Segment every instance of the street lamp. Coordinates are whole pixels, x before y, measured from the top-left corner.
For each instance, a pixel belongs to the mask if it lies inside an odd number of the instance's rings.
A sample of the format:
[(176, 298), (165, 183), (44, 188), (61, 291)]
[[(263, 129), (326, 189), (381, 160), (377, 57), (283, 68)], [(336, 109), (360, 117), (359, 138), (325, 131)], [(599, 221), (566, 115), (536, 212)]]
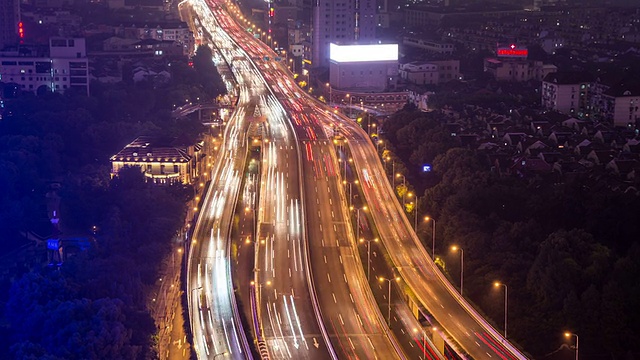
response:
[[(422, 333), (423, 347), (423, 356), (424, 360), (426, 360), (427, 359), (426, 354), (426, 334), (423, 328), (421, 332)], [(413, 331), (415, 333), (419, 332), (419, 330), (418, 328), (414, 328)]]
[(564, 334), (564, 338), (565, 336), (568, 340), (569, 339), (573, 336), (577, 337), (576, 338), (576, 360), (578, 360), (578, 334), (576, 334), (566, 331)]
[(370, 280), (370, 267), (371, 261), (370, 257), (371, 253), (370, 244), (373, 240), (373, 242), (377, 242), (380, 240), (377, 238), (372, 239), (374, 240), (361, 238), (359, 240), (361, 244), (362, 243), (366, 242), (367, 244), (367, 279)]
[(463, 293), (463, 288), (464, 268), (464, 253), (462, 248), (456, 245), (455, 245), (451, 247), (451, 251), (455, 252), (459, 250), (460, 252), (461, 258), (460, 256), (461, 262), (460, 282), (460, 294), (462, 297)]
[(307, 86), (308, 88), (310, 84), (309, 83), (309, 71), (307, 69), (303, 69), (302, 71), (302, 75), (307, 77), (307, 82), (306, 80)]
[(332, 88), (329, 82), (325, 84), (326, 88), (327, 86), (329, 90), (329, 98), (328, 105), (331, 106), (332, 100)]
[(366, 205), (359, 208), (355, 208), (352, 206), (351, 205), (350, 210), (356, 210), (357, 223), (357, 227), (356, 229), (357, 233), (356, 234), (356, 238), (359, 239), (360, 220), (360, 210), (367, 211), (368, 209)]
[(353, 97), (348, 93), (344, 96), (347, 97), (349, 100), (349, 118), (353, 117), (352, 116), (351, 105), (352, 107), (352, 99)]
[[(403, 174), (399, 173), (396, 173), (395, 176), (395, 178), (399, 178), (402, 177), (403, 181), (403, 187), (407, 188), (406, 187), (406, 178)], [(394, 181), (394, 192), (395, 190), (395, 179)]]
[(494, 283), (494, 287), (498, 288), (502, 286), (504, 287), (504, 340), (508, 339), (507, 338), (507, 326), (508, 296), (508, 288), (506, 284), (497, 281), (495, 282)]
[(432, 226), (432, 259), (435, 260), (435, 247), (436, 227), (436, 222), (434, 218), (427, 216), (423, 219), (426, 221), (432, 221), (433, 225)]
[(574, 333), (569, 332), (565, 332), (564, 335), (567, 339), (570, 339), (571, 337), (575, 337), (575, 360), (577, 360), (579, 359), (578, 348), (578, 335)]
[(382, 282), (387, 281), (388, 283), (388, 314), (387, 318), (388, 326), (391, 326), (390, 320), (391, 306), (391, 285), (392, 281), (399, 281), (401, 277), (397, 277), (390, 279), (388, 279), (383, 277), (379, 277), (379, 281)]
[(348, 195), (349, 193), (348, 206), (351, 207), (352, 205), (352, 186), (351, 182), (346, 181), (348, 180), (343, 180), (343, 184), (346, 185), (348, 185)]
[(405, 207), (406, 203), (405, 198), (405, 194), (406, 196), (407, 197), (411, 198), (415, 195), (411, 192), (407, 192), (403, 193), (403, 207)]

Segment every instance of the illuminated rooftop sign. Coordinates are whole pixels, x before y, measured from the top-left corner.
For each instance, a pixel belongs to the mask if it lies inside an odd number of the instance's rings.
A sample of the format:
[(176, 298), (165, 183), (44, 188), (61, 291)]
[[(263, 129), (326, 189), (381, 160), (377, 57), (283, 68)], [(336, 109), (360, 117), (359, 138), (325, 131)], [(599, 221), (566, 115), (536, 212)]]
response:
[(520, 48), (514, 44), (511, 44), (511, 45), (507, 47), (502, 47), (500, 45), (497, 49), (497, 56), (502, 57), (513, 57), (526, 58), (528, 55), (528, 50), (525, 48)]
[(361, 62), (386, 61), (398, 61), (398, 44), (383, 44), (361, 45), (339, 45), (331, 43), (330, 46), (330, 60), (338, 63)]

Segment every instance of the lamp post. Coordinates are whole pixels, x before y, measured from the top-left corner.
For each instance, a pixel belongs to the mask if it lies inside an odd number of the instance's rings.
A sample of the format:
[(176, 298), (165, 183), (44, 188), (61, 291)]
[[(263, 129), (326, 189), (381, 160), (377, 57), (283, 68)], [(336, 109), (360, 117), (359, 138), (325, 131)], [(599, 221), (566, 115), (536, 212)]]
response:
[(497, 281), (495, 282), (494, 283), (494, 287), (498, 288), (502, 286), (504, 287), (504, 340), (508, 339), (507, 338), (507, 324), (508, 304), (508, 288), (506, 284)]
[(387, 318), (388, 326), (391, 326), (390, 320), (391, 306), (391, 285), (392, 281), (399, 281), (400, 277), (389, 279), (383, 277), (379, 277), (379, 281), (382, 282), (387, 281), (388, 283), (388, 314)]
[(462, 248), (456, 245), (455, 245), (451, 247), (451, 250), (455, 252), (459, 250), (460, 252), (461, 265), (460, 280), (460, 294), (462, 297), (463, 293), (463, 288), (464, 268), (464, 253)]
[(307, 77), (307, 82), (306, 80), (307, 87), (308, 89), (310, 85), (309, 82), (309, 71), (307, 69), (303, 69), (302, 72), (303, 75)]
[(349, 208), (352, 210), (356, 210), (356, 214), (357, 222), (356, 227), (357, 225), (356, 232), (356, 238), (359, 239), (360, 219), (360, 210), (367, 211), (368, 209), (366, 205), (359, 208), (355, 208), (352, 206)]
[(432, 221), (432, 259), (435, 260), (435, 246), (436, 226), (436, 222), (434, 218), (427, 216), (423, 219), (426, 221)]
[(331, 106), (332, 102), (332, 88), (330, 83), (329, 82), (325, 84), (326, 88), (327, 86), (329, 90), (329, 98), (328, 105)]
[(349, 100), (349, 118), (353, 117), (352, 116), (351, 108), (352, 104), (352, 96), (348, 93), (344, 96), (347, 97)]
[(405, 197), (411, 198), (415, 195), (411, 192), (406, 192), (404, 193), (403, 194), (403, 207), (405, 207), (406, 203), (405, 199), (407, 198)]
[[(425, 360), (427, 359), (426, 354), (426, 334), (423, 328), (421, 332), (422, 333), (423, 351), (423, 359)], [(418, 328), (414, 328), (413, 331), (415, 333), (419, 332), (419, 330)]]
[(367, 244), (367, 279), (370, 280), (370, 257), (371, 253), (370, 244), (373, 240), (373, 242), (378, 242), (379, 240), (378, 238), (372, 239), (374, 240), (361, 238), (359, 240), (361, 243), (366, 242)]
[(575, 360), (577, 360), (579, 359), (578, 346), (579, 341), (578, 336), (577, 334), (569, 332), (565, 332), (564, 335), (567, 338), (575, 337)]
[(402, 177), (403, 181), (403, 186), (406, 186), (406, 178), (403, 174), (399, 173), (397, 173), (396, 172), (395, 177), (398, 178)]
[(414, 229), (416, 232), (417, 234), (418, 227), (417, 229), (418, 224), (418, 220), (417, 222), (418, 216), (418, 212), (419, 198), (416, 194), (415, 206), (414, 211)]

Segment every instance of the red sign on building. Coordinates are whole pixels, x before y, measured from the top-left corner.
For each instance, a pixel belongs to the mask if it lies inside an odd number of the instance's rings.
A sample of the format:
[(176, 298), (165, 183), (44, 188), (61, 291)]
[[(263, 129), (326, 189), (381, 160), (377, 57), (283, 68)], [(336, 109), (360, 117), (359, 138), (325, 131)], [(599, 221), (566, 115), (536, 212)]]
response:
[(497, 56), (502, 57), (517, 57), (526, 58), (528, 55), (528, 50), (525, 48), (519, 48), (514, 44), (512, 44), (508, 47), (500, 47), (500, 45), (497, 49)]

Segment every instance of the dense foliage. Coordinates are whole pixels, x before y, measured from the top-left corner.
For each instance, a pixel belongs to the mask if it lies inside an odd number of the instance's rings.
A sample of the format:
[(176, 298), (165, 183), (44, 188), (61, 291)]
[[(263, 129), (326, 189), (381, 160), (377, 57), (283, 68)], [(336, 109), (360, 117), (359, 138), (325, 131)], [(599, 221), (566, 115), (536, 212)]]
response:
[[(580, 334), (580, 356), (588, 359), (605, 358), (622, 358), (640, 352), (640, 319), (636, 310), (640, 305), (640, 266), (636, 260), (640, 252), (637, 234), (640, 229), (640, 200), (637, 196), (614, 192), (605, 187), (587, 186), (583, 180), (552, 184), (499, 176), (490, 171), (490, 165), (474, 150), (458, 148), (446, 132), (440, 112), (425, 114), (408, 109), (393, 116), (383, 126), (386, 136), (409, 169), (418, 169), (421, 164), (432, 161), (434, 173), (426, 177), (415, 171), (408, 178), (418, 187), (426, 188), (420, 211), (438, 219), (436, 253), (443, 257), (446, 270), (453, 279), (459, 279), (459, 255), (449, 251), (450, 245), (457, 244), (465, 250), (465, 294), (490, 316), (501, 330), (503, 311), (502, 292), (492, 288), (493, 281), (500, 280), (509, 285), (509, 331), (512, 338), (538, 359), (560, 347), (563, 341), (562, 332), (568, 329)], [(423, 227), (423, 239), (430, 235), (431, 227)]]
[(155, 326), (146, 306), (163, 260), (170, 251), (170, 241), (183, 223), (186, 199), (193, 193), (181, 186), (156, 187), (146, 183), (139, 169), (123, 170), (118, 178), (110, 180), (108, 158), (138, 135), (178, 136), (195, 141), (203, 126), (195, 120), (173, 118), (170, 110), (186, 101), (207, 101), (224, 92), (224, 87), (211, 86), (211, 75), (204, 77), (181, 61), (170, 65), (172, 78), (168, 83), (141, 82), (110, 85), (92, 84), (92, 97), (75, 94), (34, 96), (26, 94), (5, 101), (6, 107), (0, 130), (0, 226), (3, 230), (2, 242), (5, 249), (11, 249), (22, 243), (20, 232), (31, 231), (45, 235), (51, 233), (47, 213), (47, 194), (55, 187), (61, 199), (60, 208), (61, 228), (64, 233), (88, 236), (95, 225), (91, 249), (68, 259), (60, 269), (39, 267), (17, 278), (10, 286), (4, 281), (0, 299), (6, 305), (4, 316), (7, 327), (3, 327), (0, 353), (10, 354), (19, 359), (136, 359), (153, 358)]

